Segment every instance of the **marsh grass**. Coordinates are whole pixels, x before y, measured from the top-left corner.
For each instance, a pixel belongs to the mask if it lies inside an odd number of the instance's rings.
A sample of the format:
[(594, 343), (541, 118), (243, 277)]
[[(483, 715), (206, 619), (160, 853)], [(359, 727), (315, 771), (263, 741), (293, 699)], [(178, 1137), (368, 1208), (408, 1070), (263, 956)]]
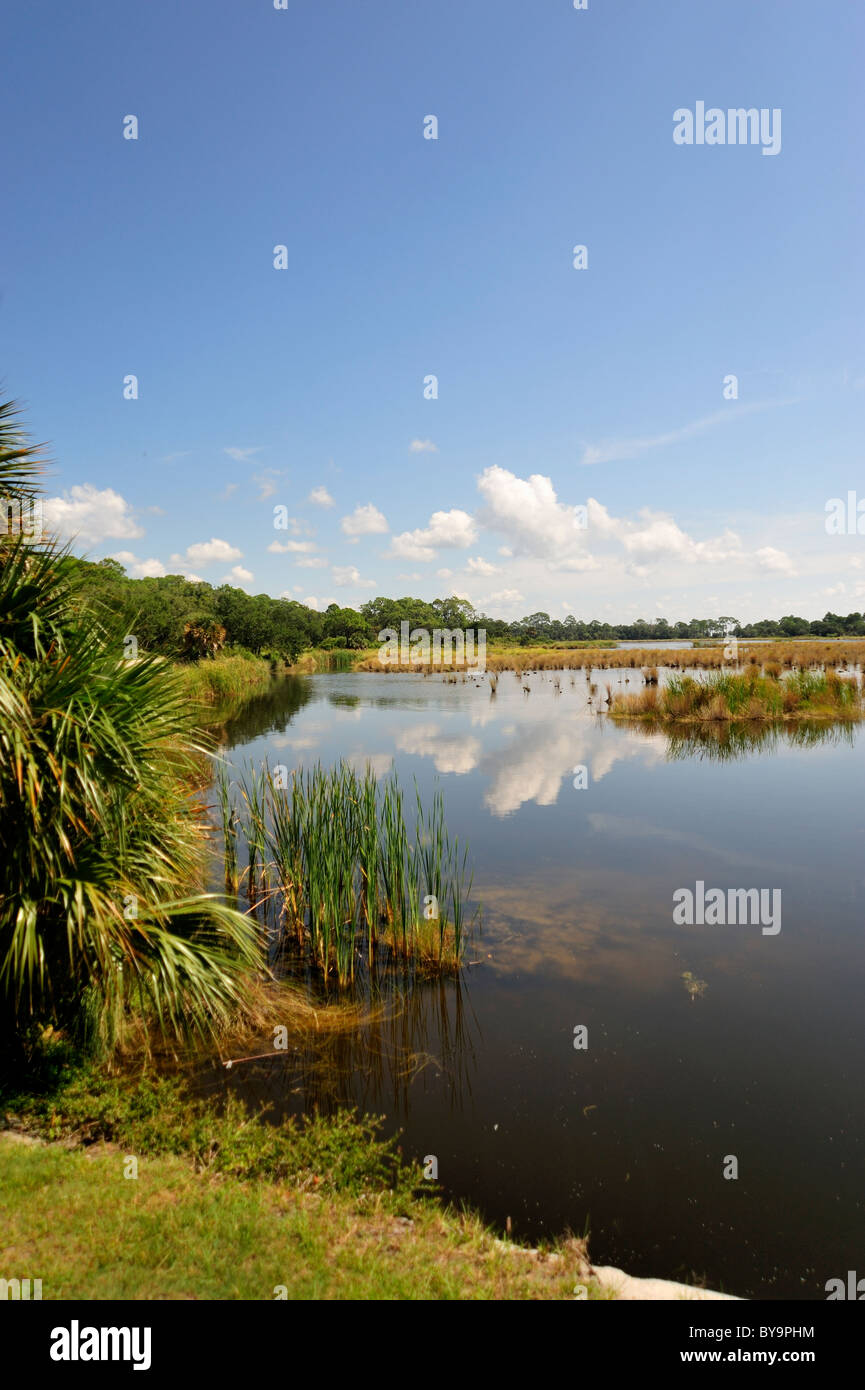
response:
[[(488, 643), (485, 664), (487, 672), (513, 671), (517, 676), (534, 671), (556, 670), (657, 669), (730, 669), (731, 663), (724, 655), (724, 643), (688, 648), (619, 648), (612, 642), (593, 645), (501, 648)], [(849, 638), (836, 641), (791, 639), (764, 642), (744, 641), (739, 644), (739, 666), (759, 666), (772, 662), (788, 669), (852, 667), (865, 662), (865, 638)], [(382, 666), (375, 650), (352, 653), (352, 668), (357, 671), (395, 674), (412, 672), (418, 674), (449, 673), (459, 668), (451, 664), (422, 665), (417, 663)]]
[(664, 723), (687, 722), (711, 723), (780, 721), (795, 719), (819, 720), (824, 719), (852, 721), (863, 717), (862, 694), (858, 678), (841, 676), (834, 670), (795, 670), (782, 677), (772, 674), (760, 675), (755, 665), (741, 673), (727, 672), (709, 673), (702, 681), (688, 675), (674, 675), (659, 691), (649, 687), (637, 694), (616, 694), (609, 712), (614, 719), (642, 718)]
[(209, 705), (235, 701), (267, 690), (273, 682), (273, 670), (270, 662), (254, 656), (236, 653), (221, 655), (214, 659), (204, 659), (188, 664), (178, 664), (178, 675), (181, 686), (189, 700)]
[[(393, 775), (379, 783), (370, 768), (361, 773), (344, 763), (326, 771), (320, 766), (296, 770), (284, 788), (265, 766), (251, 770), (237, 783), (234, 797), (226, 783), (219, 784), (219, 801), (225, 845), (232, 844), (236, 817), (246, 844), (247, 866), (240, 878), (250, 904), (260, 904), (269, 926), (275, 954), (305, 958), (325, 980), (344, 986), (373, 977), (378, 968), (419, 970), (433, 975), (458, 972), (470, 926), (467, 904), (472, 882), (466, 848), (446, 830), (441, 790), (425, 808), (416, 787), (413, 837), (409, 830), (402, 789)], [(226, 862), (226, 878), (233, 868)]]

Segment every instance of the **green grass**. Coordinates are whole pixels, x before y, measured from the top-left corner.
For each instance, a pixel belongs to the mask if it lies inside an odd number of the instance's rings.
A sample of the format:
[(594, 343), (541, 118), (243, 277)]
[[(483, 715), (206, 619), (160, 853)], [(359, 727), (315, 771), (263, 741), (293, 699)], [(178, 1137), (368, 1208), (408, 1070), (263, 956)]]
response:
[(269, 688), (274, 674), (270, 662), (262, 658), (244, 654), (230, 654), (191, 663), (180, 663), (177, 667), (184, 691), (189, 701), (213, 704), (222, 703), (253, 695)]
[[(360, 1122), (348, 1114), (275, 1125), (231, 1102), (221, 1112), (211, 1103), (188, 1098), (178, 1078), (108, 1078), (94, 1069), (71, 1064), (63, 1048), (52, 1049), (27, 1093), (4, 1091), (0, 1103), (17, 1128), (0, 1139), (0, 1277), (41, 1278), (44, 1299), (274, 1299), (280, 1285), (289, 1299), (572, 1299), (575, 1282), (586, 1282), (590, 1300), (607, 1296), (579, 1273), (584, 1252), (579, 1242), (563, 1242), (556, 1251), (538, 1253), (499, 1241), (476, 1215), (444, 1206), (416, 1169), (403, 1162), (392, 1141), (381, 1141), (374, 1121)], [(127, 1177), (130, 1156), (137, 1160), (137, 1178)]]
[[(0, 1135), (0, 1268), (4, 1276), (41, 1278), (43, 1300), (396, 1300), (572, 1299), (579, 1265), (566, 1248), (557, 1258), (541, 1258), (518, 1247), (504, 1250), (476, 1217), (449, 1212), (421, 1200), (400, 1216), (387, 1193), (370, 1193), (363, 1200), (342, 1195), (327, 1198), (274, 1183), (217, 1182), (174, 1157), (148, 1158), (139, 1163), (137, 1179), (125, 1179), (122, 1149), (65, 1150), (56, 1146), (36, 1147), (9, 1142)], [(596, 1285), (587, 1283), (589, 1299), (602, 1297)]]

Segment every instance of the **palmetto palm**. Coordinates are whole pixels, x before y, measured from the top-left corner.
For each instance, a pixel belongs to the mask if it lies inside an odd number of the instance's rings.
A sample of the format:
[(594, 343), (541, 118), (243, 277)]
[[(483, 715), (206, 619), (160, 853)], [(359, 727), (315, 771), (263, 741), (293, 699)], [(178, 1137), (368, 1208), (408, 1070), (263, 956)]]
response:
[[(18, 1034), (32, 1019), (99, 1020), (101, 1037), (111, 1044), (128, 1006), (136, 1005), (173, 1031), (219, 1027), (242, 1005), (246, 985), (262, 959), (254, 925), (213, 896), (198, 892), (206, 836), (180, 780), (196, 749), (185, 698), (168, 664), (145, 656), (133, 662), (124, 659), (123, 633), (108, 614), (98, 617), (77, 607), (62, 573), (63, 552), (51, 541), (35, 545), (20, 537), (0, 540), (0, 1024), (7, 1034)], [(32, 496), (42, 466), (37, 453), (20, 437), (12, 403), (0, 404), (0, 497)]]

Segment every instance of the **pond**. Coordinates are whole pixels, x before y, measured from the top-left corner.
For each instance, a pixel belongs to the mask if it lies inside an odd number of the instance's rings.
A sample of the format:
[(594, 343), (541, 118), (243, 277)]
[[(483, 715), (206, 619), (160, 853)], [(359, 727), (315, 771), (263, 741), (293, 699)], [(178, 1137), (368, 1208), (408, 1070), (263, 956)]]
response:
[[(825, 1281), (861, 1267), (865, 1245), (865, 1047), (865, 883), (862, 731), (819, 728), (703, 740), (615, 724), (596, 710), (608, 680), (616, 691), (640, 688), (639, 671), (599, 671), (597, 695), (583, 672), (501, 673), (494, 696), (485, 677), (451, 683), (416, 675), (346, 673), (284, 678), (220, 729), (221, 746), (232, 767), (347, 762), (385, 774), (393, 766), (410, 795), (415, 778), (425, 802), (441, 787), (448, 828), (468, 842), (483, 925), (470, 946), (462, 979), (417, 986), (397, 1011), (327, 1045), (327, 1058), (277, 1057), (204, 1078), (291, 1114), (310, 1106), (354, 1105), (386, 1116), (385, 1126), (417, 1160), (434, 1159), (443, 1193), (478, 1208), (488, 1220), (529, 1242), (590, 1229), (592, 1259), (642, 1275), (693, 1280), (749, 1298), (825, 1298)], [(682, 925), (674, 920), (674, 893), (697, 886), (778, 891), (780, 930), (764, 931), (758, 922)]]

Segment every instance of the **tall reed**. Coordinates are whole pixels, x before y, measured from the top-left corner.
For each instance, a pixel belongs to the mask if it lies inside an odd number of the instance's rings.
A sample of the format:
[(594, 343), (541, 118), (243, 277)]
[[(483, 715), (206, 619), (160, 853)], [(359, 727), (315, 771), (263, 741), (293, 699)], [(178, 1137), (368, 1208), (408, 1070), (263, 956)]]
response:
[(297, 949), (326, 978), (347, 986), (360, 975), (401, 965), (437, 973), (457, 972), (463, 955), (468, 927), (466, 900), (472, 889), (466, 849), (446, 831), (441, 790), (426, 807), (416, 786), (413, 835), (409, 832), (402, 789), (393, 774), (379, 783), (371, 769), (361, 772), (342, 762), (328, 771), (319, 766), (293, 771), (285, 787), (266, 766), (251, 770), (237, 785), (236, 797), (220, 782), (223, 823), (230, 828), (238, 807), (248, 855), (247, 892), (251, 903), (265, 899), (271, 926), (282, 946)]

